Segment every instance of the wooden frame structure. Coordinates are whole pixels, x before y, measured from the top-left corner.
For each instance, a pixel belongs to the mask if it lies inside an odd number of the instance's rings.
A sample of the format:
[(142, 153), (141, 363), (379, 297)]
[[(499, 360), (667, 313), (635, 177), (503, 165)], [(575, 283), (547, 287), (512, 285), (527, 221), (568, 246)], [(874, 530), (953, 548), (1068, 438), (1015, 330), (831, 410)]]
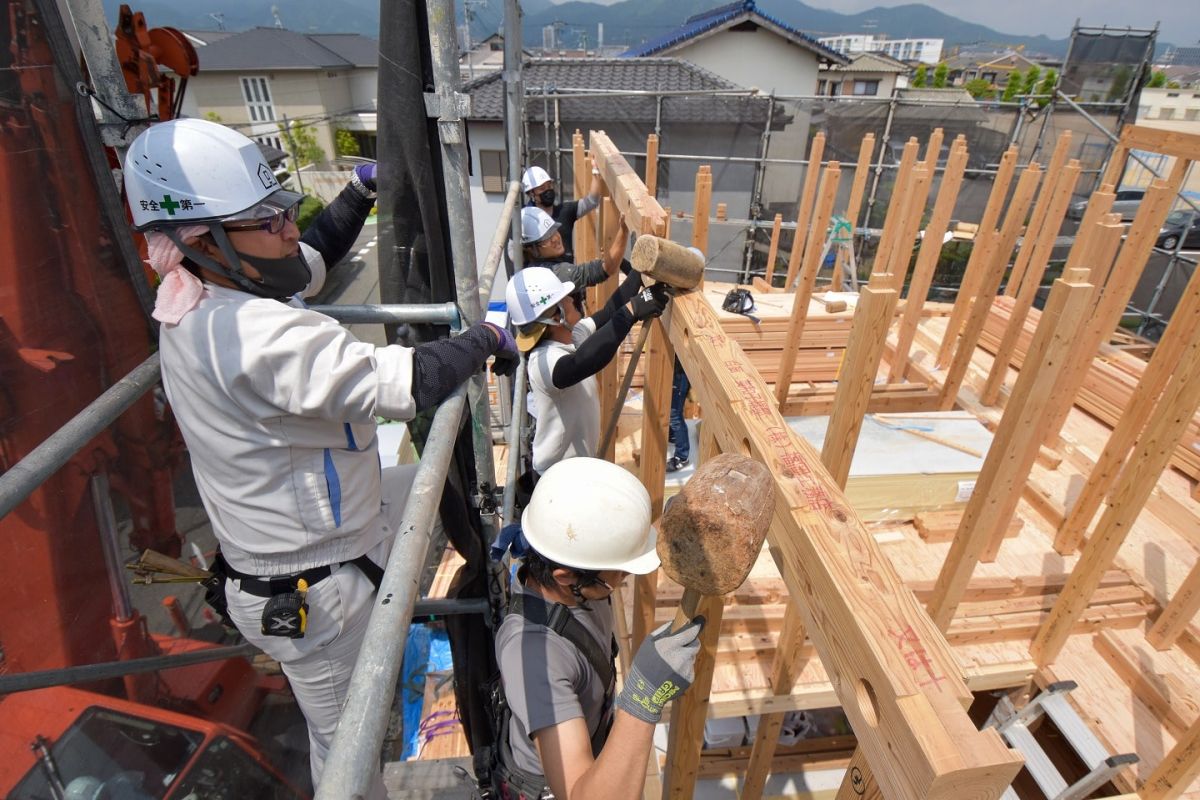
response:
[[(1167, 468), (1180, 462), (1179, 448), (1200, 406), (1200, 279), (1195, 276), (1102, 453), (1093, 459), (1064, 447), (1063, 423), (1084, 398), (1113, 331), (1190, 163), (1200, 159), (1200, 137), (1130, 127), (1123, 133), (1114, 164), (1132, 149), (1162, 152), (1177, 159), (1169, 177), (1155, 181), (1129, 231), (1108, 214), (1119, 169), (1112, 164), (1080, 225), (1080, 233), (1042, 311), (1032, 305), (1080, 169), (1069, 157), (1070, 136), (1060, 137), (1046, 171), (1034, 163), (1018, 169), (1015, 150), (1006, 153), (981, 222), (958, 300), (927, 330), (926, 294), (961, 183), (969, 142), (953, 141), (937, 197), (928, 197), (941, 136), (932, 136), (921, 162), (916, 140), (907, 143), (896, 186), (906, 200), (889, 211), (870, 284), (860, 292), (835, 386), (825, 390), (833, 415), (820, 456), (782, 417), (796, 409), (794, 357), (807, 320), (841, 171), (836, 161), (819, 170), (824, 137), (814, 139), (786, 282), (797, 284), (775, 388), (769, 388), (701, 292), (676, 297), (663, 321), (654, 325), (646, 374), (639, 470), (658, 513), (662, 504), (671, 365), (678, 354), (703, 407), (701, 458), (723, 451), (747, 453), (771, 466), (778, 494), (769, 547), (794, 613), (782, 616), (765, 699), (738, 706), (716, 701), (709, 691), (722, 629), (738, 623), (720, 600), (707, 604), (708, 624), (693, 690), (673, 709), (663, 791), (674, 798), (690, 797), (698, 774), (705, 717), (744, 709), (768, 712), (837, 701), (852, 723), (859, 745), (838, 798), (998, 797), (1019, 768), (1020, 758), (967, 716), (974, 688), (1023, 688), (1051, 681), (1068, 638), (1096, 630), (1094, 657), (1121, 666), (1128, 684), (1161, 708), (1177, 743), (1138, 784), (1117, 784), (1143, 798), (1178, 798), (1200, 774), (1200, 716), (1180, 714), (1163, 679), (1135, 673), (1128, 641), (1109, 632), (1131, 627), (1093, 603), (1134, 603), (1126, 617), (1133, 625), (1145, 619), (1144, 592), (1113, 571), (1116, 552)], [(864, 415), (911, 383), (906, 410), (968, 409), (994, 429), (993, 443), (938, 574), (916, 597), (842, 493)], [(1005, 630), (1029, 637), (1028, 656), (1021, 664), (980, 679), (961, 667), (954, 650), (963, 639), (962, 607), (980, 603), (976, 563), (995, 560), (1012, 532), (1017, 505), (1028, 502), (1060, 521), (1054, 549), (1068, 553), (1078, 546), (1101, 503), (1105, 507), (1077, 562), (1037, 604), (1030, 620)], [(617, 210), (639, 232), (663, 232), (669, 217), (603, 134), (592, 131), (590, 144)], [(1200, 634), (1189, 626), (1200, 605), (1200, 566), (1194, 566), (1146, 632), (1145, 643), (1161, 651), (1183, 648), (1200, 658)], [(1066, 462), (1090, 471), (1073, 507), (1054, 509), (1032, 489), (1035, 475)], [(760, 797), (771, 765), (780, 716), (768, 713), (749, 752), (742, 797)], [(659, 590), (653, 577), (637, 582), (633, 616), (634, 644), (655, 624)], [(827, 694), (793, 697), (794, 682), (816, 655), (829, 679)], [(711, 176), (699, 171), (693, 243), (705, 251)], [(926, 212), (929, 216), (904, 304), (898, 300), (914, 255), (912, 244)], [(858, 188), (875, 143), (864, 141), (851, 193)], [(1186, 524), (1200, 518), (1160, 496), (1157, 501)], [(978, 353), (987, 349), (996, 357), (981, 370)], [(779, 217), (770, 252), (778, 250)]]

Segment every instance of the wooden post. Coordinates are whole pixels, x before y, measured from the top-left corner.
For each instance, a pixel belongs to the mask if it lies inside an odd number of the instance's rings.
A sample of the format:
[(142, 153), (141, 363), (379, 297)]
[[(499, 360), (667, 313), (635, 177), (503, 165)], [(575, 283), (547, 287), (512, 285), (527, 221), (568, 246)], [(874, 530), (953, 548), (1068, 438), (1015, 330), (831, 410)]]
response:
[[(616, 403), (619, 385), (620, 359), (615, 357), (597, 373), (597, 387), (601, 405), (601, 419), (606, 420), (610, 418)], [(599, 246), (603, 252), (607, 250), (616, 234), (621, 219), (611, 198), (607, 197), (602, 199), (599, 215), (599, 226), (601, 230)], [(620, 275), (617, 270), (601, 284), (592, 288), (596, 290), (595, 300), (589, 297), (589, 309), (599, 309), (616, 290)], [(597, 457), (613, 461), (615, 456), (615, 435), (606, 452), (597, 453)]]
[(1139, 800), (1174, 800), (1182, 795), (1200, 774), (1200, 719), (1197, 719), (1164, 757), (1138, 792)]
[(1077, 237), (1069, 253), (1065, 268), (1086, 267), (1094, 270), (1091, 255), (1092, 233), (1097, 225), (1105, 221), (1115, 199), (1115, 195), (1111, 185), (1105, 184), (1090, 196), (1079, 226)]
[(892, 244), (890, 262), (885, 271), (893, 275), (891, 286), (899, 293), (902, 291), (912, 260), (913, 250), (924, 214), (932, 179), (932, 169), (920, 162), (911, 169), (907, 193), (908, 197), (903, 206), (905, 213), (895, 229), (896, 233)]
[[(785, 713), (761, 714), (752, 748), (739, 800), (759, 800), (762, 796), (777, 746)], [(789, 695), (804, 664), (801, 659), (803, 646), (806, 636), (802, 618), (798, 610), (792, 609), (785, 617), (777, 642), (771, 680), (772, 691), (776, 696)]]
[(715, 214), (716, 220), (723, 222), (727, 220), (727, 207), (726, 203), (718, 203)]
[[(660, 321), (653, 321), (652, 327), (645, 360), (643, 396), (642, 445), (638, 474), (650, 495), (652, 520), (656, 520), (663, 511), (667, 438), (675, 357), (673, 348)], [(655, 626), (654, 614), (657, 594), (658, 571), (647, 575), (635, 577), (634, 606), (631, 650), (636, 651), (645, 637)]]
[[(1050, 220), (1050, 210), (1057, 197), (1071, 137), (1071, 131), (1064, 131), (1059, 137), (1047, 168), (1041, 191), (1028, 224), (1023, 241), (1004, 292), (1004, 296), (1015, 297), (1021, 285), (1029, 265), (1033, 259), (1038, 244), (1042, 241), (1045, 227)], [(1055, 234), (1061, 225), (1061, 217), (1054, 227)]]
[(798, 203), (796, 228), (789, 260), (785, 288), (790, 288), (795, 278), (811, 227), (811, 216), (818, 183), (818, 177), (821, 173), (821, 163), (825, 141), (824, 132), (818, 132), (814, 137), (811, 147), (802, 190)]
[[(806, 253), (805, 267), (793, 299), (793, 306), (776, 379), (776, 396), (781, 408), (789, 391), (796, 357), (820, 260), (820, 251), (816, 250), (812, 254)], [(840, 167), (838, 162), (830, 162), (822, 179), (821, 196), (814, 225), (828, 226), (840, 178)]]
[(1072, 573), (1045, 621), (1034, 638), (1030, 648), (1031, 655), (1040, 667), (1053, 662), (1061, 650), (1075, 622), (1085, 609), (1103, 574), (1108, 568), (1170, 459), (1179, 440), (1200, 404), (1200, 332), (1196, 332), (1188, 342), (1178, 368), (1171, 376), (1144, 432), (1109, 496), (1107, 505), (1093, 534), (1088, 540)]
[[(1144, 372), (1138, 387), (1105, 445), (1082, 490), (1057, 532), (1053, 547), (1061, 554), (1072, 554), (1078, 547), (1095, 513), (1114, 484), (1130, 450), (1147, 425), (1156, 402), (1200, 325), (1200, 280), (1194, 272), (1169, 325)], [(1081, 346), (1089, 361), (1099, 345), (1112, 329), (1113, 310), (1120, 314), (1138, 277), (1137, 272), (1144, 263), (1130, 263), (1132, 259), (1146, 251), (1156, 238), (1161, 208), (1170, 204), (1170, 199), (1164, 190), (1148, 193), (1145, 199), (1147, 219), (1143, 221), (1141, 211), (1118, 259), (1110, 281), (1092, 318), (1092, 323), (1082, 337)], [(1049, 422), (1061, 424), (1057, 418)]]
[[(898, 295), (894, 288), (874, 289), (869, 286), (861, 290), (852, 328), (840, 370), (834, 403), (822, 450), (822, 463), (826, 465), (834, 481), (843, 488), (846, 484), (851, 463), (878, 369)], [(881, 280), (881, 285), (887, 285), (886, 281)]]
[(958, 341), (953, 360), (946, 373), (941, 401), (942, 410), (947, 410), (953, 407), (976, 344), (985, 324), (1034, 191), (1041, 176), (1041, 169), (1035, 163), (1020, 176), (1013, 200), (1005, 216), (1003, 230), (997, 234), (994, 230), (988, 236), (984, 251), (985, 258), (980, 259), (981, 274), (978, 285), (979, 295), (971, 305), (966, 324)]
[(892, 252), (899, 234), (898, 228), (902, 227), (907, 218), (905, 214), (897, 214), (895, 210), (910, 207), (912, 199), (910, 192), (911, 175), (919, 150), (919, 145), (916, 137), (910, 137), (904, 147), (892, 195), (889, 200), (889, 212), (885, 218), (878, 248), (876, 252), (872, 268), (873, 273), (891, 272)]
[(922, 241), (898, 332), (897, 347), (891, 365), (888, 381), (892, 383), (903, 381), (907, 370), (909, 354), (924, 302), (928, 293), (944, 243), (944, 237), (960, 191), (968, 155), (964, 139), (960, 137), (953, 144), (929, 224)]
[(645, 180), (646, 192), (651, 196), (656, 196), (657, 178), (657, 163), (659, 144), (659, 135), (651, 133), (647, 138), (647, 150), (645, 170)]
[(1200, 562), (1194, 564), (1184, 581), (1146, 634), (1146, 640), (1158, 650), (1169, 650), (1200, 610)]
[[(858, 219), (865, 190), (866, 182), (871, 170), (871, 161), (874, 149), (875, 139), (873, 133), (869, 133), (862, 139), (845, 216), (851, 228), (851, 239), (848, 246), (853, 250), (855, 243), (855, 230), (858, 226)], [(840, 291), (844, 264), (844, 251), (839, 249), (835, 262), (833, 279), (831, 285), (831, 291)]]
[(1113, 187), (1119, 187), (1121, 180), (1124, 176), (1126, 163), (1129, 155), (1129, 147), (1123, 144), (1119, 144), (1113, 149), (1102, 180), (1102, 184), (1107, 184)]
[[(707, 255), (709, 251), (708, 243), (709, 221), (711, 205), (712, 178), (710, 165), (701, 165), (698, 170), (695, 181), (692, 246), (697, 248)], [(703, 275), (699, 287), (704, 287)]]
[[(1042, 196), (1050, 199), (1043, 205), (1041, 217), (1042, 226), (1034, 242), (1028, 234), (1021, 250), (1023, 254), (1029, 245), (1030, 256), (1024, 260), (1025, 280), (1015, 298), (1009, 321), (996, 352), (992, 367), (980, 397), (984, 405), (996, 405), (1014, 352), (1023, 329), (1025, 320), (1034, 302), (1060, 227), (1070, 202), (1080, 171), (1080, 163), (1073, 159), (1059, 174), (1058, 184), (1051, 186), (1048, 182), (1043, 184)], [(1067, 135), (1060, 136), (1060, 144)], [(1010, 279), (1009, 288), (1014, 284)], [(1006, 291), (1006, 296), (1013, 296)]]
[(940, 155), (940, 150), (944, 137), (944, 132), (942, 128), (938, 127), (933, 130), (927, 143), (924, 159), (923, 160), (931, 172), (935, 172)]
[(978, 290), (978, 285), (987, 266), (977, 257), (981, 242), (980, 236), (989, 236), (995, 228), (1008, 193), (1008, 189), (1014, 174), (1017, 157), (1016, 147), (1010, 147), (1002, 156), (985, 211), (979, 224), (978, 232), (951, 315), (948, 320), (943, 340), (935, 362), (936, 367), (944, 367), (948, 362), (958, 334), (965, 320), (973, 299)]
[[(696, 657), (693, 683), (687, 692), (673, 704), (668, 731), (668, 743), (666, 755), (667, 773), (663, 796), (675, 800), (690, 800), (694, 794), (704, 736), (704, 731), (724, 607), (724, 596), (703, 596), (696, 611), (707, 620), (700, 638), (700, 651)], [(703, 463), (721, 452), (715, 434), (702, 427), (697, 463)]]
[(772, 285), (773, 277), (775, 271), (782, 221), (782, 214), (777, 213), (774, 218), (768, 254), (765, 281), (768, 285)]
[(996, 534), (1002, 537), (1016, 507), (1039, 449), (1040, 440), (1035, 429), (1063, 368), (1079, 323), (1087, 312), (1092, 286), (1077, 280), (1087, 272), (1079, 270), (1056, 281), (1019, 378), (1013, 401), (1002, 418), (928, 604), (930, 616), (943, 632), (947, 630), (976, 565)]

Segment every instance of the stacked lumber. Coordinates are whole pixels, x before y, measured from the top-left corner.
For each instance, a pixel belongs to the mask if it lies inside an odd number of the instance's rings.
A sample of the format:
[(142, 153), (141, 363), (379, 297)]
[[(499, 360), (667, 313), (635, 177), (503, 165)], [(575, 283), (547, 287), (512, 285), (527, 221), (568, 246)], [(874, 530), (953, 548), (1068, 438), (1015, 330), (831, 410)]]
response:
[[(1135, 356), (1116, 348), (1105, 345), (1091, 364), (1075, 401), (1075, 405), (1110, 426), (1115, 426), (1135, 391), (1147, 364)], [(1195, 481), (1200, 479), (1200, 412), (1193, 419), (1171, 459), (1171, 465)], [(1012, 305), (1012, 298), (997, 297), (992, 305), (980, 344), (988, 352), (994, 353), (1007, 326)], [(1013, 356), (1013, 365), (1019, 369), (1041, 316), (1037, 309), (1031, 309), (1024, 322)]]

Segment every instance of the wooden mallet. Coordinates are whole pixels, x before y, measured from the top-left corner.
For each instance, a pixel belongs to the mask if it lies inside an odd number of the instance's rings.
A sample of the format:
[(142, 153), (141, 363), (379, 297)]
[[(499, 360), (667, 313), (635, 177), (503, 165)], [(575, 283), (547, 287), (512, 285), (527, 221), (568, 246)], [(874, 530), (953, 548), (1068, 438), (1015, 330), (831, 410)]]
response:
[(756, 562), (773, 515), (775, 486), (770, 471), (764, 464), (746, 456), (722, 453), (704, 462), (672, 501), (660, 521), (656, 548), (665, 572), (685, 589), (672, 630), (679, 629), (694, 617), (702, 596), (720, 596), (736, 590), (743, 583)]

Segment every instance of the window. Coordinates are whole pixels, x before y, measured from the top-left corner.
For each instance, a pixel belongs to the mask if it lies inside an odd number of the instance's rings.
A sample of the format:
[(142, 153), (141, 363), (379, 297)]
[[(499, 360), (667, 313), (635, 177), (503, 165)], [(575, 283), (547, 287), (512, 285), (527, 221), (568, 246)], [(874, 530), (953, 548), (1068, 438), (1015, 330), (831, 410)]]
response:
[(1200, 109), (1186, 109), (1184, 117), (1186, 120), (1193, 121), (1200, 119)]
[(878, 94), (879, 84), (879, 80), (856, 80), (854, 83), (853, 94), (857, 96), (873, 96)]
[(1159, 119), (1168, 120), (1174, 118), (1176, 110), (1174, 107), (1162, 107), (1159, 112)]
[(484, 192), (493, 193), (503, 193), (507, 191), (507, 187), (505, 179), (506, 165), (506, 153), (502, 150), (479, 150), (479, 158), (481, 185)]
[(259, 142), (271, 146), (280, 151), (287, 152), (282, 145), (281, 136), (269, 135), (265, 135), (261, 136), (255, 136), (254, 139)]
[(251, 122), (273, 122), (275, 118), (267, 77), (242, 77), (241, 81), (244, 97)]

